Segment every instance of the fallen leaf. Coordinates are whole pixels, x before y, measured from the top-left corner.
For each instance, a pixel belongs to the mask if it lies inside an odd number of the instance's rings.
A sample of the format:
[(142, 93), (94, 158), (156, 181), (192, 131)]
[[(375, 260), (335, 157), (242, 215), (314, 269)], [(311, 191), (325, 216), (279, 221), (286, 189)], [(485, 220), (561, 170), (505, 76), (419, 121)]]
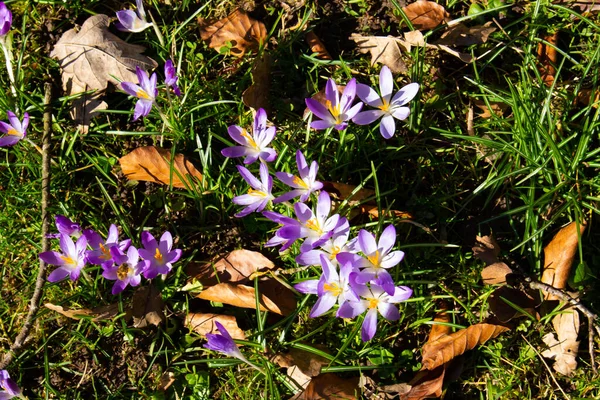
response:
[(484, 25), (480, 25), (469, 27), (461, 23), (459, 23), (448, 28), (442, 35), (439, 40), (435, 41), (433, 44), (453, 46), (460, 47), (486, 43), (490, 34), (498, 29), (490, 26), (492, 22), (490, 21)]
[[(201, 299), (228, 304), (238, 307), (256, 309), (256, 295), (254, 287), (239, 284), (225, 283), (221, 283), (204, 289), (197, 297)], [(296, 302), (294, 293), (278, 282), (274, 280), (259, 283), (260, 297), (260, 311), (270, 311), (282, 315), (288, 315), (295, 311)], [(279, 285), (278, 290), (272, 288), (269, 290), (268, 286), (275, 286)], [(274, 297), (269, 297), (265, 292), (269, 292)], [(275, 297), (272, 293), (279, 294)], [(268, 282), (277, 282), (273, 284)], [(293, 302), (293, 307), (290, 306)]]
[(581, 13), (591, 13), (600, 10), (600, 2), (597, 0), (560, 0), (552, 2), (554, 4), (558, 4), (573, 8), (578, 8)]
[(568, 376), (572, 375), (578, 365), (576, 360), (580, 341), (577, 341), (580, 326), (579, 313), (572, 307), (568, 307), (559, 314), (554, 317), (552, 322), (556, 333), (556, 338), (554, 333), (548, 333), (542, 339), (544, 343), (548, 345), (549, 348), (541, 353), (543, 357), (554, 359), (553, 369), (563, 375)]
[(481, 273), (483, 283), (488, 285), (501, 284), (506, 284), (506, 276), (514, 271), (506, 264), (502, 262), (496, 262), (484, 268)]
[(537, 49), (538, 61), (539, 64), (538, 69), (540, 72), (542, 81), (548, 86), (552, 85), (555, 79), (556, 71), (556, 66), (558, 62), (558, 54), (557, 50), (558, 36), (558, 32), (542, 37)]
[(318, 376), (312, 379), (305, 391), (296, 396), (293, 397), (292, 400), (306, 400), (329, 399), (345, 399), (349, 400), (356, 399), (359, 392), (359, 379), (358, 377), (346, 379), (341, 378), (335, 374), (327, 373)]
[(97, 116), (101, 110), (105, 110), (108, 108), (108, 104), (101, 99), (103, 92), (95, 92), (94, 94), (82, 96), (72, 101), (71, 116), (74, 121), (79, 125), (78, 128), (82, 134), (87, 134), (89, 131), (89, 127), (91, 120)]
[(319, 38), (313, 31), (306, 32), (305, 38), (312, 52), (317, 54), (317, 58), (324, 60), (331, 60), (332, 58), (325, 47), (323, 43)]
[(407, 67), (402, 59), (402, 54), (400, 48), (400, 40), (391, 36), (386, 37), (378, 36), (364, 36), (354, 33), (350, 37), (356, 44), (359, 52), (365, 54), (370, 52), (371, 58), (371, 67), (377, 63), (378, 63), (388, 66), (393, 73), (403, 73), (407, 71)]
[(424, 369), (432, 370), (471, 349), (486, 342), (504, 332), (509, 330), (507, 326), (485, 323), (480, 323), (458, 331), (434, 341), (426, 343), (423, 347), (423, 359), (422, 363)]
[(138, 288), (134, 293), (132, 300), (132, 307), (131, 311), (135, 328), (143, 328), (151, 325), (158, 326), (167, 319), (163, 313), (164, 303), (160, 292), (152, 282), (149, 285)]
[(271, 270), (275, 268), (275, 264), (259, 252), (242, 249), (239, 249), (219, 257), (211, 262), (203, 263), (190, 263), (185, 272), (194, 279), (201, 282), (203, 286), (211, 286), (220, 282), (239, 283), (248, 281), (251, 275), (257, 271), (266, 270)]
[(166, 391), (175, 381), (175, 375), (173, 372), (167, 371), (162, 374), (159, 380), (159, 384), (158, 389), (162, 391)]
[(494, 235), (489, 235), (481, 237), (476, 235), (476, 241), (475, 245), (472, 249), (474, 257), (482, 261), (487, 265), (493, 264), (499, 262), (499, 256), (501, 251), (500, 247), (493, 236)]
[(504, 116), (504, 111), (509, 108), (509, 105), (505, 103), (499, 102), (488, 101), (488, 104), (484, 100), (476, 99), (472, 103), (481, 110), (483, 111), (477, 115), (480, 117), (486, 119), (490, 118), (494, 114), (500, 117)]
[(595, 91), (591, 89), (582, 89), (577, 92), (576, 101), (586, 106), (592, 104), (592, 107), (597, 108), (600, 101), (600, 91)]
[(202, 335), (219, 333), (215, 323), (217, 322), (221, 323), (232, 337), (233, 339), (246, 340), (246, 337), (244, 331), (240, 329), (234, 316), (223, 315), (208, 313), (188, 313), (185, 318), (185, 326), (189, 327), (195, 332)]
[(422, 30), (429, 30), (434, 28), (445, 22), (449, 15), (443, 6), (431, 1), (419, 0), (406, 6), (402, 9), (407, 18), (408, 18), (415, 29)]
[[(391, 217), (403, 219), (414, 219), (413, 215), (407, 212), (400, 211), (396, 210), (392, 210), (382, 209), (380, 214), (387, 217)], [(372, 205), (364, 204), (360, 206), (361, 213), (366, 214), (375, 219), (379, 219), (380, 215), (379, 210), (377, 205)]]
[[(322, 367), (329, 365), (330, 361), (326, 358), (318, 355), (312, 352), (296, 348), (292, 348), (287, 354), (279, 354), (275, 357), (274, 362), (284, 368), (288, 368), (292, 366), (297, 366), (306, 376), (313, 377), (320, 375)], [(320, 350), (325, 351), (329, 350), (324, 346), (310, 345)]]
[(254, 109), (255, 110), (262, 108), (268, 111), (269, 109), (269, 100), (271, 65), (271, 58), (269, 54), (263, 53), (262, 57), (258, 58), (255, 62), (252, 73), (253, 84), (244, 91), (242, 95), (242, 99), (245, 105)]
[(107, 29), (111, 20), (107, 15), (99, 14), (87, 18), (79, 30), (73, 29), (66, 31), (55, 45), (50, 56), (58, 60), (61, 68), (62, 85), (66, 94), (70, 96), (90, 91), (97, 92), (84, 95), (73, 104), (72, 117), (86, 129), (94, 112), (105, 107), (98, 98), (107, 87), (109, 82), (116, 86), (122, 81), (137, 83), (137, 77), (135, 73), (136, 65), (145, 70), (155, 69), (158, 64), (152, 59), (141, 54), (146, 49), (142, 46), (127, 43), (111, 33)]
[(470, 54), (459, 52), (453, 49), (446, 45), (440, 44), (434, 44), (426, 43), (422, 33), (417, 30), (404, 33), (405, 40), (397, 39), (399, 44), (403, 47), (409, 51), (412, 46), (417, 46), (421, 47), (424, 46), (428, 48), (446, 52), (458, 58), (465, 63), (469, 63), (473, 61), (473, 58)]
[(524, 315), (518, 310), (510, 305), (508, 302), (512, 303), (532, 316), (536, 315), (535, 307), (539, 304), (534, 297), (535, 293), (527, 293), (517, 289), (503, 286), (496, 289), (488, 299), (488, 303), (491, 310), (499, 321), (505, 323), (516, 317)]
[(128, 154), (119, 159), (122, 171), (126, 178), (130, 180), (137, 180), (148, 181), (167, 185), (171, 182), (173, 187), (181, 188), (192, 187), (196, 181), (202, 182), (202, 174), (181, 154), (176, 154), (174, 164), (170, 165), (171, 154), (170, 150), (152, 146), (146, 146), (137, 148)]
[[(51, 310), (59, 313), (66, 317), (77, 320), (91, 316), (93, 321), (108, 320), (119, 314), (119, 306), (117, 303), (92, 309), (73, 309), (50, 303), (47, 303), (43, 306)], [(127, 315), (124, 319), (128, 319)], [(123, 310), (128, 312), (128, 310)]]
[[(544, 265), (541, 282), (552, 286), (559, 289), (565, 288), (578, 247), (578, 237), (583, 234), (586, 227), (586, 223), (579, 224), (573, 222), (561, 229), (544, 249)], [(546, 300), (558, 300), (555, 296), (545, 292), (544, 296)]]
[(211, 24), (206, 23), (202, 18), (198, 20), (202, 40), (208, 42), (209, 47), (215, 49), (220, 52), (222, 48), (231, 44), (231, 54), (238, 57), (242, 57), (247, 52), (257, 50), (261, 44), (265, 42), (267, 35), (267, 31), (264, 24), (249, 17), (244, 11), (237, 9), (228, 16), (218, 21)]

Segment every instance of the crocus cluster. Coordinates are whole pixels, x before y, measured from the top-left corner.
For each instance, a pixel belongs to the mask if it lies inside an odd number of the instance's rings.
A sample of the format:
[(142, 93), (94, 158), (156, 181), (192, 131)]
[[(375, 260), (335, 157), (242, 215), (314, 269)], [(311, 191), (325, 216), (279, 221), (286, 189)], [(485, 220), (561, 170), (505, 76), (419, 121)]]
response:
[[(326, 85), (325, 92), (325, 105), (314, 99), (309, 98), (305, 100), (307, 106), (312, 113), (320, 119), (312, 122), (311, 127), (318, 130), (334, 127), (337, 131), (346, 129), (350, 120), (358, 125), (368, 125), (381, 118), (380, 133), (386, 139), (392, 138), (396, 129), (394, 119), (403, 120), (409, 116), (411, 110), (404, 106), (415, 97), (419, 89), (419, 85), (415, 82), (405, 86), (393, 96), (394, 82), (391, 71), (387, 66), (383, 66), (380, 72), (379, 81), (379, 92), (366, 85), (358, 83), (353, 78), (349, 81), (342, 92), (341, 97), (337, 86), (333, 79), (329, 79)], [(362, 102), (353, 104), (357, 95)], [(373, 108), (369, 110), (362, 110), (364, 105)]]
[(0, 389), (2, 389), (0, 392), (0, 400), (6, 400), (11, 399), (15, 397), (22, 397), (21, 390), (17, 385), (10, 377), (9, 373), (5, 370), (0, 370)]
[(9, 122), (0, 121), (0, 132), (6, 134), (0, 138), (0, 147), (9, 147), (14, 145), (24, 138), (26, 135), (26, 130), (29, 124), (29, 116), (26, 111), (23, 115), (23, 119), (24, 120), (20, 121), (13, 111), (8, 111), (7, 114)]
[(121, 293), (128, 285), (135, 286), (140, 284), (142, 276), (148, 279), (152, 279), (159, 275), (167, 275), (173, 267), (173, 263), (181, 257), (182, 251), (178, 249), (172, 249), (173, 241), (171, 233), (166, 230), (157, 241), (150, 232), (144, 231), (141, 235), (142, 248), (137, 248), (131, 245), (131, 239), (119, 240), (118, 226), (111, 224), (106, 240), (100, 233), (90, 229), (81, 230), (80, 225), (61, 215), (56, 215), (55, 221), (58, 234), (48, 235), (59, 239), (60, 252), (56, 251), (43, 252), (39, 254), (40, 259), (49, 264), (59, 266), (49, 274), (47, 279), (51, 282), (57, 282), (68, 277), (73, 281), (78, 279), (82, 270), (88, 263), (101, 266), (104, 278), (115, 282), (112, 288), (112, 294)]

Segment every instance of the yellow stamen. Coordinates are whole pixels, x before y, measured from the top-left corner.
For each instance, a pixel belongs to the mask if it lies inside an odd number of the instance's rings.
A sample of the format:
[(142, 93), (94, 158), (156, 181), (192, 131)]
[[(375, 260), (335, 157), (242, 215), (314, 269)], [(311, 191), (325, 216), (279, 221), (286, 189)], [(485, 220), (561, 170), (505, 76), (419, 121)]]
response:
[(328, 292), (329, 292), (335, 296), (339, 296), (342, 292), (342, 290), (337, 283), (333, 282), (335, 283), (325, 283), (323, 287), (324, 290)]
[(8, 135), (21, 136), (23, 135), (20, 132), (13, 128), (10, 128), (7, 133)]
[(331, 251), (330, 258), (330, 260), (332, 260), (336, 258), (337, 254), (341, 251), (340, 247), (336, 246), (334, 246)]
[(383, 99), (382, 98), (383, 104), (377, 108), (385, 112), (388, 112), (390, 107), (390, 105), (387, 100)]
[(247, 193), (253, 196), (265, 198), (268, 195), (264, 192), (259, 190), (252, 189), (254, 188), (249, 188)]
[(315, 218), (311, 218), (313, 219), (308, 220), (305, 224), (306, 227), (316, 232), (321, 235), (323, 234), (323, 232), (320, 226), (319, 221)]
[(104, 244), (100, 243), (99, 245), (102, 252), (103, 253), (102, 256), (100, 256), (101, 259), (106, 260), (110, 260), (112, 257), (108, 248), (105, 247)]
[(368, 302), (368, 308), (371, 309), (377, 308), (379, 301), (378, 299), (372, 298), (368, 298), (366, 299)]
[(293, 180), (294, 184), (301, 187), (305, 189), (309, 189), (309, 188), (306, 182), (299, 177), (298, 176), (294, 176)]
[(119, 280), (123, 280), (132, 272), (132, 268), (130, 268), (128, 264), (122, 264), (118, 267), (117, 272), (117, 276)]
[(154, 257), (158, 262), (162, 262), (163, 260), (163, 256), (159, 250), (159, 248), (156, 248), (155, 254)]
[(380, 255), (379, 251), (376, 251), (376, 253), (370, 256), (367, 256), (368, 261), (376, 268), (379, 268), (380, 266)]
[(66, 263), (64, 264), (72, 265), (76, 265), (76, 263), (71, 257), (65, 256), (60, 256), (60, 258)]
[(344, 122), (343, 121), (340, 116), (341, 110), (340, 111), (341, 105), (342, 104), (338, 103), (337, 106), (333, 107), (331, 101), (327, 100), (326, 101), (326, 106), (331, 115), (335, 118), (336, 124), (340, 124)]
[(257, 150), (259, 149), (259, 147), (252, 136), (248, 134), (248, 132), (244, 129), (243, 131), (242, 129), (241, 136), (242, 136), (247, 139), (248, 145)]
[(151, 100), (151, 96), (145, 91), (142, 89), (138, 89), (140, 90), (136, 91), (136, 97), (141, 98), (139, 99)]

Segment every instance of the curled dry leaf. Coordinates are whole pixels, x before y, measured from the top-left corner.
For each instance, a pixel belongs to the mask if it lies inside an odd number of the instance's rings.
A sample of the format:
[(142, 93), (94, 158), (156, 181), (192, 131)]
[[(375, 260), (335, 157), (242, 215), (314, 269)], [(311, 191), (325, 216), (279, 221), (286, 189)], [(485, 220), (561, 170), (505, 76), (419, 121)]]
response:
[(150, 285), (137, 288), (133, 296), (131, 306), (131, 311), (135, 328), (143, 328), (152, 325), (157, 326), (166, 320), (163, 310), (164, 308), (164, 303), (160, 292), (153, 283), (148, 284)]
[(443, 6), (431, 1), (419, 0), (402, 8), (406, 16), (411, 22), (414, 28), (420, 30), (429, 30), (434, 28), (446, 21), (450, 16)]
[(490, 26), (492, 22), (490, 21), (484, 25), (480, 25), (469, 27), (461, 23), (459, 23), (448, 28), (442, 35), (439, 40), (435, 41), (434, 44), (460, 47), (486, 43), (490, 34), (498, 29)]
[(556, 338), (554, 333), (548, 333), (541, 339), (549, 348), (541, 353), (543, 357), (554, 359), (553, 369), (563, 375), (568, 376), (572, 375), (577, 366), (576, 358), (578, 353), (579, 343), (577, 340), (580, 325), (579, 314), (573, 307), (567, 307), (563, 312), (555, 316), (552, 321), (556, 334)]
[(171, 183), (173, 187), (181, 188), (192, 187), (196, 181), (202, 182), (202, 174), (181, 154), (176, 154), (174, 163), (170, 164), (171, 154), (170, 150), (152, 146), (144, 146), (136, 149), (119, 159), (122, 171), (126, 178), (130, 180), (137, 180), (148, 181), (168, 185)]
[(494, 235), (489, 235), (481, 237), (476, 235), (476, 241), (475, 245), (472, 249), (474, 257), (482, 261), (487, 265), (493, 264), (499, 262), (499, 256), (501, 251), (500, 247), (493, 236)]
[(219, 333), (215, 323), (216, 322), (221, 323), (232, 337), (233, 339), (246, 340), (245, 332), (239, 328), (236, 318), (233, 316), (222, 315), (209, 313), (188, 313), (185, 318), (185, 326), (189, 327), (195, 332), (204, 336), (209, 333), (214, 334)]
[(496, 289), (488, 299), (488, 303), (491, 310), (499, 321), (505, 323), (516, 317), (524, 315), (523, 313), (509, 304), (509, 302), (521, 309), (531, 316), (535, 316), (536, 312), (535, 307), (540, 303), (534, 297), (536, 293), (527, 293), (515, 288), (510, 288), (506, 286), (503, 286)]
[(491, 118), (494, 114), (500, 117), (504, 116), (504, 111), (509, 108), (509, 105), (505, 103), (499, 102), (489, 101), (487, 104), (484, 100), (476, 99), (472, 101), (475, 106), (479, 108), (482, 112), (477, 115), (480, 117), (486, 119)]
[(247, 282), (255, 272), (263, 270), (271, 270), (275, 268), (275, 264), (259, 252), (242, 249), (239, 249), (219, 257), (211, 262), (203, 263), (192, 263), (187, 267), (186, 272), (193, 279), (197, 280), (205, 286), (210, 286), (215, 285), (220, 282), (236, 283)]
[(480, 323), (458, 331), (434, 341), (426, 343), (423, 348), (423, 369), (432, 370), (471, 349), (483, 344), (489, 340), (508, 330), (508, 327), (501, 325), (485, 323)]
[(198, 20), (202, 40), (208, 42), (209, 47), (213, 48), (220, 52), (222, 48), (226, 46), (230, 43), (231, 47), (231, 54), (238, 57), (242, 57), (247, 52), (257, 50), (261, 44), (265, 42), (267, 35), (267, 31), (264, 24), (249, 17), (244, 11), (237, 9), (225, 18), (211, 24), (209, 24), (202, 19)]
[(319, 38), (313, 31), (306, 32), (305, 38), (312, 52), (317, 54), (317, 58), (325, 60), (331, 60), (332, 58), (325, 47), (323, 43)]
[[(586, 227), (586, 223), (580, 224), (573, 222), (561, 229), (544, 249), (544, 267), (542, 275), (541, 282), (552, 286), (559, 289), (565, 288), (578, 247), (578, 237), (583, 234)], [(557, 298), (549, 293), (544, 294), (546, 300), (557, 300)]]
[[(73, 309), (50, 303), (46, 303), (44, 306), (51, 310), (59, 313), (66, 317), (77, 320), (88, 317), (92, 317), (92, 321), (108, 320), (113, 318), (119, 314), (119, 306), (117, 303), (99, 307), (92, 309)], [(124, 310), (126, 313), (125, 320), (130, 319), (131, 310)]]
[(558, 40), (558, 32), (544, 36), (538, 44), (537, 52), (539, 65), (538, 67), (542, 80), (547, 86), (551, 86), (555, 80), (556, 70), (556, 66), (558, 62), (558, 54), (557, 50)]
[(292, 400), (306, 400), (329, 399), (341, 399), (352, 400), (358, 398), (357, 394), (359, 393), (359, 379), (358, 377), (346, 379), (341, 378), (335, 374), (327, 373), (318, 376), (312, 379), (305, 391), (293, 397)]
[[(50, 56), (58, 60), (61, 68), (62, 85), (66, 95), (74, 95), (90, 91), (104, 91), (107, 87), (109, 82), (117, 86), (120, 81), (137, 82), (137, 77), (135, 73), (136, 65), (145, 70), (151, 70), (158, 65), (154, 60), (141, 54), (146, 49), (142, 46), (130, 44), (126, 42), (109, 32), (110, 17), (102, 14), (98, 14), (88, 18), (83, 24), (79, 30), (73, 29), (66, 31), (55, 45)], [(78, 101), (73, 103), (72, 117), (86, 129), (95, 111), (106, 108), (106, 104), (98, 98), (100, 94), (83, 95)]]
[(271, 56), (265, 52), (262, 56), (255, 61), (252, 73), (253, 84), (244, 91), (242, 95), (242, 99), (245, 105), (254, 109), (255, 110), (262, 108), (268, 111), (269, 109), (269, 99), (271, 66)]
[(393, 73), (403, 73), (407, 71), (406, 65), (402, 59), (402, 53), (400, 47), (402, 45), (402, 41), (392, 36), (385, 37), (381, 36), (364, 36), (354, 33), (349, 38), (356, 43), (358, 51), (363, 54), (370, 53), (371, 57), (371, 67), (377, 63), (378, 63), (388, 66)]
[(502, 262), (496, 262), (484, 268), (481, 273), (482, 279), (484, 284), (490, 285), (499, 284), (506, 284), (506, 276), (514, 271), (506, 264)]

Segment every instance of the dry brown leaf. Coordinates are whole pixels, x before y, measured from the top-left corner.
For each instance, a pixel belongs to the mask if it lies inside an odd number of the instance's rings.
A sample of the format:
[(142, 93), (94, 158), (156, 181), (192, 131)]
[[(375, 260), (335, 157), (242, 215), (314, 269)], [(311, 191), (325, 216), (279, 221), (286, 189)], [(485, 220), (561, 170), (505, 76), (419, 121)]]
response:
[[(256, 295), (254, 287), (238, 284), (224, 283), (221, 283), (205, 289), (196, 297), (206, 300), (224, 303), (238, 307), (256, 309)], [(260, 297), (260, 311), (270, 311), (282, 315), (289, 315), (295, 310), (296, 302), (294, 293), (278, 282), (274, 280), (259, 283)]]
[(270, 80), (271, 68), (271, 56), (265, 52), (262, 56), (255, 61), (252, 73), (253, 84), (244, 91), (242, 95), (242, 100), (245, 105), (254, 109), (255, 110), (262, 108), (269, 112), (269, 95), (271, 79)]
[(600, 91), (595, 91), (591, 89), (582, 89), (577, 93), (576, 100), (577, 102), (587, 106), (591, 103), (593, 108), (598, 108), (600, 101)]
[(306, 400), (329, 399), (344, 399), (349, 400), (358, 399), (357, 395), (359, 392), (359, 378), (343, 379), (336, 375), (331, 373), (327, 373), (318, 376), (312, 379), (305, 391), (296, 396), (293, 397), (292, 400)]
[(205, 286), (211, 286), (220, 282), (239, 283), (248, 281), (251, 275), (257, 271), (274, 269), (275, 265), (267, 258), (258, 252), (242, 249), (231, 251), (226, 256), (221, 256), (211, 262), (203, 263), (192, 263), (187, 267), (186, 272), (191, 278), (201, 282)]
[(158, 389), (162, 391), (166, 391), (175, 381), (175, 375), (173, 372), (167, 371), (160, 376), (159, 382)]
[(134, 324), (132, 325), (136, 328), (143, 328), (152, 325), (157, 326), (166, 320), (163, 310), (164, 308), (164, 303), (160, 292), (152, 282), (147, 286), (141, 287), (135, 290), (132, 300), (131, 309)]
[(476, 236), (476, 241), (475, 245), (472, 249), (474, 257), (482, 261), (487, 265), (493, 264), (499, 262), (498, 257), (501, 251), (500, 247), (493, 236), (494, 235), (489, 235), (484, 237)]
[(267, 37), (267, 31), (264, 24), (249, 17), (244, 11), (237, 9), (227, 17), (211, 24), (201, 19), (198, 20), (202, 40), (207, 41), (210, 48), (213, 48), (220, 52), (221, 48), (231, 44), (231, 54), (238, 57), (242, 57), (246, 52), (258, 50), (259, 46), (264, 43)]
[(525, 311), (530, 315), (535, 316), (536, 314), (535, 308), (538, 303), (534, 297), (535, 294), (526, 293), (518, 289), (503, 286), (496, 289), (489, 298), (488, 302), (490, 309), (494, 314), (498, 320), (504, 323), (509, 321), (514, 318), (523, 315), (522, 313), (503, 300), (504, 299), (514, 304)]
[(398, 39), (391, 36), (386, 37), (378, 36), (364, 36), (354, 33), (349, 38), (356, 43), (359, 53), (370, 53), (371, 57), (371, 66), (378, 63), (388, 66), (393, 73), (403, 73), (407, 71), (407, 67), (402, 59), (402, 54), (400, 49), (401, 41)]
[(312, 52), (317, 54), (317, 58), (325, 60), (331, 60), (332, 58), (325, 47), (323, 43), (319, 38), (313, 31), (306, 32), (305, 38)]
[[(284, 368), (289, 368), (296, 365), (304, 374), (310, 377), (314, 377), (320, 375), (322, 367), (329, 365), (330, 361), (326, 358), (305, 350), (293, 348), (286, 354), (279, 354), (275, 357), (274, 362)], [(310, 345), (323, 351), (329, 350), (325, 346), (321, 346), (312, 344)]]
[(551, 86), (555, 79), (556, 67), (558, 60), (557, 44), (558, 40), (558, 31), (556, 33), (542, 37), (540, 42), (538, 44), (537, 52), (539, 65), (538, 68), (540, 72), (542, 80), (547, 86)]
[(459, 47), (472, 45), (486, 43), (490, 34), (498, 29), (490, 26), (492, 22), (490, 21), (484, 25), (480, 25), (469, 27), (461, 23), (449, 27), (442, 35), (439, 40), (435, 41), (434, 44)]
[[(387, 217), (391, 216), (395, 218), (406, 219), (414, 219), (413, 215), (407, 212), (396, 210), (392, 210), (382, 209), (381, 214)], [(379, 210), (377, 205), (372, 205), (364, 204), (359, 207), (362, 214), (367, 214), (374, 219), (379, 219), (380, 215)]]
[(568, 376), (572, 375), (577, 366), (576, 358), (578, 353), (579, 341), (577, 341), (580, 326), (579, 313), (572, 307), (567, 307), (562, 313), (555, 316), (552, 321), (556, 334), (556, 338), (554, 333), (548, 333), (542, 338), (543, 342), (550, 347), (541, 353), (543, 357), (554, 359), (553, 369), (563, 375)]
[(487, 104), (484, 100), (476, 99), (472, 103), (477, 107), (483, 111), (477, 115), (480, 117), (486, 119), (490, 118), (494, 114), (500, 117), (504, 116), (504, 111), (509, 108), (508, 104), (500, 102), (496, 102), (490, 101)]
[(454, 56), (458, 58), (465, 63), (469, 63), (473, 61), (473, 58), (470, 54), (459, 52), (453, 49), (446, 45), (440, 44), (434, 44), (426, 43), (424, 39), (423, 34), (417, 30), (404, 33), (405, 40), (397, 39), (399, 45), (406, 49), (405, 51), (410, 51), (411, 46), (417, 46), (421, 47), (424, 46), (429, 49), (434, 49), (439, 51), (443, 51)]
[(85, 95), (73, 104), (72, 117), (86, 129), (95, 111), (105, 108), (104, 103), (97, 98), (107, 87), (109, 82), (117, 86), (120, 81), (137, 82), (137, 77), (135, 73), (136, 65), (145, 70), (151, 70), (158, 65), (154, 60), (141, 54), (146, 49), (142, 46), (129, 44), (111, 33), (107, 29), (110, 23), (110, 18), (102, 14), (97, 14), (88, 18), (79, 30), (73, 29), (66, 31), (55, 45), (50, 56), (58, 60), (61, 68), (63, 90), (68, 95), (74, 95), (90, 91), (98, 91), (93, 94)]
[[(544, 249), (544, 267), (541, 282), (552, 286), (559, 289), (565, 288), (578, 247), (578, 236), (583, 234), (586, 227), (585, 222), (578, 225), (575, 221), (561, 229)], [(546, 300), (558, 300), (555, 296), (546, 292), (544, 295)]]
[(424, 369), (432, 370), (443, 364), (444, 364), (467, 351), (485, 343), (489, 340), (508, 330), (506, 326), (486, 323), (480, 323), (458, 331), (443, 337), (435, 341), (426, 343), (423, 348), (423, 359), (422, 363)]
[(552, 3), (558, 4), (573, 8), (578, 8), (581, 13), (590, 13), (595, 12), (600, 10), (600, 1), (596, 0), (559, 0)]
[[(49, 309), (72, 319), (81, 319), (87, 317), (93, 317), (92, 320), (94, 321), (107, 320), (112, 318), (119, 314), (119, 306), (117, 303), (105, 306), (98, 307), (91, 310), (89, 309), (73, 309), (49, 303), (44, 304), (44, 306)], [(127, 314), (131, 314), (128, 310), (124, 310)], [(126, 314), (125, 319), (129, 318)]]
[(429, 30), (435, 28), (447, 20), (450, 16), (443, 6), (431, 1), (419, 0), (402, 8), (403, 11), (408, 19), (410, 20), (414, 28), (420, 30)]
[(506, 276), (514, 271), (506, 264), (502, 262), (496, 262), (484, 268), (481, 273), (483, 283), (488, 285), (501, 284), (506, 284)]
[(223, 315), (208, 313), (188, 313), (185, 318), (185, 326), (189, 327), (195, 332), (202, 335), (219, 333), (215, 323), (216, 322), (221, 323), (232, 337), (233, 339), (246, 340), (246, 337), (244, 331), (240, 329), (234, 316)]
[(175, 154), (175, 163), (171, 166), (167, 160), (171, 160), (171, 154), (170, 150), (152, 146), (146, 146), (137, 148), (128, 154), (119, 159), (122, 171), (126, 178), (130, 180), (137, 180), (148, 181), (167, 185), (171, 182), (173, 187), (182, 188), (193, 187), (195, 181), (202, 182), (202, 174), (181, 154)]

